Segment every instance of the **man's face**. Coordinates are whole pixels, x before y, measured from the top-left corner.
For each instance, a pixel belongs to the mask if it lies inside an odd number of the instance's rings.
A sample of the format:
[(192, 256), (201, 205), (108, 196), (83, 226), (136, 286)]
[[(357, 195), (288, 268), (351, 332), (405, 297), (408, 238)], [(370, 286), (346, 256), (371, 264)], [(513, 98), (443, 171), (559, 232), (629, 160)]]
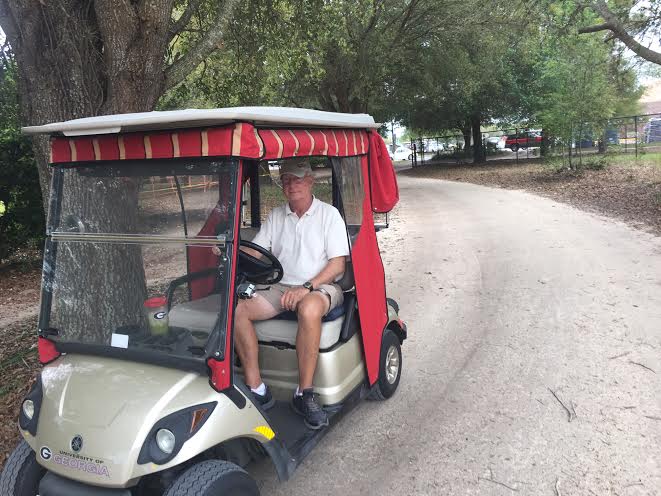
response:
[(281, 177), (283, 187), (283, 191), (286, 197), (290, 201), (306, 200), (312, 197), (312, 188), (314, 180), (311, 176), (307, 175), (301, 178), (291, 174), (286, 174)]

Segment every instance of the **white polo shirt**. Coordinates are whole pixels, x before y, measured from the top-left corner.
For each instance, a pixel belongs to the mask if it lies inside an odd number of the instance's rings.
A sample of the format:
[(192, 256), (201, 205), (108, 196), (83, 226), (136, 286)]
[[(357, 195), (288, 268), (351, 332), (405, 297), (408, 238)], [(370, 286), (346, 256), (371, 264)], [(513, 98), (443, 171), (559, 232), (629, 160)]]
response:
[(255, 243), (272, 252), (282, 264), (284, 273), (281, 283), (289, 285), (300, 285), (318, 275), (330, 259), (341, 256), (349, 256), (349, 250), (346, 227), (339, 211), (333, 206), (314, 198), (311, 206), (301, 218), (291, 210), (288, 203), (273, 209), (253, 241)]

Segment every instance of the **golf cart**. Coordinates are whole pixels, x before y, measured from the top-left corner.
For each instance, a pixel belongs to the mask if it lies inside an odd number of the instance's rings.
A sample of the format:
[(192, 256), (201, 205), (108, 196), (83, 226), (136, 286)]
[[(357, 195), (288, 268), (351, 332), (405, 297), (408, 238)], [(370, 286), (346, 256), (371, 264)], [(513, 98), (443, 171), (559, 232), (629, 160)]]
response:
[[(247, 108), (195, 110), (104, 116), (26, 128), (25, 133), (51, 135), (52, 182), (43, 270), (38, 349), (43, 370), (19, 409), (19, 428), (24, 439), (10, 456), (0, 477), (1, 496), (104, 496), (260, 494), (255, 482), (242, 467), (262, 456), (270, 456), (280, 479), (287, 480), (302, 460), (334, 424), (363, 398), (385, 400), (394, 394), (401, 376), (401, 344), (408, 334), (394, 301), (386, 298), (384, 270), (377, 243), (374, 213), (387, 213), (398, 200), (396, 178), (386, 149), (372, 117), (298, 109)], [(297, 315), (286, 313), (256, 324), (262, 377), (278, 401), (273, 409), (263, 411), (243, 381), (241, 366), (233, 348), (233, 312), (239, 298), (250, 298), (255, 284), (272, 285), (282, 278), (282, 266), (271, 253), (250, 241), (271, 208), (285, 200), (278, 192), (278, 176), (270, 173), (273, 164), (297, 157), (312, 157), (328, 180), (318, 180), (317, 194), (336, 206), (345, 220), (351, 253), (340, 285), (345, 293), (344, 303), (324, 318), (314, 389), (329, 416), (330, 426), (310, 431), (288, 405), (298, 382), (296, 351)], [(260, 251), (261, 259), (244, 252), (241, 245)]]

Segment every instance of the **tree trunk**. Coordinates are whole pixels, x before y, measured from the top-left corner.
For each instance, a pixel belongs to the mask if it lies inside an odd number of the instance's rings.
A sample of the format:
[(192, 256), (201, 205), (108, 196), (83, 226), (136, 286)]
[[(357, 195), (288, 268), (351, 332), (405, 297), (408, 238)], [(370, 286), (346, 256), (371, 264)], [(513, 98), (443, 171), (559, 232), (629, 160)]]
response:
[(475, 164), (484, 163), (486, 160), (486, 156), (484, 147), (482, 139), (481, 128), (481, 118), (479, 113), (475, 113), (471, 115), (471, 124), (473, 143), (473, 163)]
[(544, 157), (548, 154), (550, 145), (548, 136), (546, 132), (542, 128), (542, 134), (541, 132), (542, 139), (540, 149), (540, 154), (543, 158)]
[[(0, 21), (17, 59), (21, 107), (24, 123), (34, 125), (104, 114), (147, 111), (154, 108), (163, 88), (165, 51), (168, 43), (168, 30), (173, 0), (154, 0), (150, 2), (110, 1), (81, 2), (74, 0), (30, 0), (16, 1), (0, 0)], [(74, 246), (61, 246), (57, 265), (59, 298), (58, 317), (68, 329), (84, 329), (95, 323), (100, 332), (115, 328), (139, 317), (141, 300), (145, 293), (145, 278), (140, 248), (135, 246), (100, 244), (94, 245), (82, 244)], [(82, 219), (97, 232), (135, 232), (138, 187), (115, 179), (95, 179), (82, 177), (73, 170), (65, 174), (65, 195), (63, 199), (63, 215), (70, 213)], [(33, 139), (44, 201), (48, 200), (51, 171), (48, 166), (49, 146), (47, 137), (40, 136)]]

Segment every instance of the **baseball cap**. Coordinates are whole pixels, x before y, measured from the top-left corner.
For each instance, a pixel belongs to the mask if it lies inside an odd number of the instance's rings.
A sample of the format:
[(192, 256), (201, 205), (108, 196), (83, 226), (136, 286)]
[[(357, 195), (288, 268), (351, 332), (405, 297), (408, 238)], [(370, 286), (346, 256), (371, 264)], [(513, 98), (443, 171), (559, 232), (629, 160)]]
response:
[(284, 160), (280, 168), (280, 177), (286, 174), (290, 174), (300, 178), (304, 177), (307, 174), (312, 176), (312, 170), (308, 159), (302, 158), (296, 158), (294, 159)]

